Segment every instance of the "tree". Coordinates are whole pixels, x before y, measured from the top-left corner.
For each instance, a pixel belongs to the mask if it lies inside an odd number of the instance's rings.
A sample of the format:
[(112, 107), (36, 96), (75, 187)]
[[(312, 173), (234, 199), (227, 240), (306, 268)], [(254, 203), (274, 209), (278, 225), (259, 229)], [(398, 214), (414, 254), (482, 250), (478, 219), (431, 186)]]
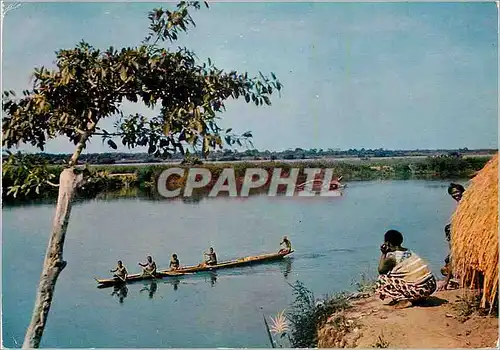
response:
[[(45, 327), (57, 280), (66, 263), (63, 257), (63, 248), (74, 195), (92, 175), (88, 170), (77, 167), (78, 161), (88, 142), (97, 135), (113, 149), (117, 149), (116, 139), (128, 148), (147, 147), (150, 155), (168, 157), (177, 152), (184, 154), (185, 147), (200, 148), (205, 158), (211, 150), (228, 145), (240, 145), (253, 136), (248, 132), (238, 135), (218, 126), (219, 114), (225, 110), (224, 101), (243, 97), (247, 103), (252, 102), (256, 105), (271, 105), (270, 96), (276, 91), (281, 92), (282, 85), (271, 72), (271, 79), (261, 73), (255, 78), (249, 78), (247, 73), (227, 72), (214, 66), (209, 58), (207, 63), (200, 64), (194, 53), (185, 48), (172, 49), (161, 47), (160, 43), (173, 43), (179, 35), (195, 24), (188, 10), (201, 8), (199, 1), (181, 1), (173, 11), (156, 8), (149, 13), (149, 34), (139, 46), (101, 51), (82, 41), (75, 48), (56, 51), (56, 66), (53, 70), (43, 67), (35, 69), (33, 87), (23, 92), (23, 97), (17, 98), (13, 91), (4, 91), (3, 147), (11, 148), (23, 144), (30, 144), (43, 150), (47, 140), (62, 136), (74, 143), (75, 149), (60, 175), (58, 184), (52, 183), (45, 163), (10, 153), (2, 172), (28, 171), (22, 183), (15, 183), (8, 189), (14, 195), (40, 189), (44, 185), (58, 186), (58, 196), (51, 234), (47, 249), (31, 321), (22, 347), (38, 347)], [(140, 114), (126, 116), (120, 106), (126, 100), (136, 103), (142, 102), (148, 109), (161, 108), (157, 116), (148, 118)], [(102, 120), (118, 116), (113, 133), (99, 127)]]
[(0, 16), (2, 20), (2, 24), (3, 24), (3, 20), (6, 14), (11, 11), (21, 6), (21, 3), (13, 2), (15, 3), (10, 3), (7, 5), (5, 5), (3, 1), (0, 4)]

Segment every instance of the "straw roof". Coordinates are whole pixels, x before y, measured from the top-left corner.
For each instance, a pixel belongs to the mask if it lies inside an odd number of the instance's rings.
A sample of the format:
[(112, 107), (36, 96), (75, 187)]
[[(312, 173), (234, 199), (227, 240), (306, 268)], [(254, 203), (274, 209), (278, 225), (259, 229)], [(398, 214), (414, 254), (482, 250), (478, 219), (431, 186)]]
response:
[(498, 197), (498, 152), (471, 181), (470, 185), (465, 192), (452, 218), (451, 226), (452, 244), (451, 250), (454, 272), (461, 280), (464, 287), (483, 289), (481, 306), (486, 307), (488, 303), (492, 309), (498, 290)]

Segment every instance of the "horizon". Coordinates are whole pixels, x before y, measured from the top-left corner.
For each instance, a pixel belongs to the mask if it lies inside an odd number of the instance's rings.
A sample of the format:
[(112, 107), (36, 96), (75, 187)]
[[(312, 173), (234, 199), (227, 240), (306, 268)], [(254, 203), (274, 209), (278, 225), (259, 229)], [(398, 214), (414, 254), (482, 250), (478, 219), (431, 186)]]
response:
[[(345, 153), (351, 151), (359, 152), (364, 151), (368, 152), (373, 151), (396, 152), (421, 152), (425, 153), (436, 152), (466, 152), (470, 153), (479, 152), (489, 152), (498, 151), (498, 148), (476, 148), (472, 149), (466, 148), (444, 149), (394, 149), (374, 148), (370, 149), (360, 148), (343, 149), (323, 148), (305, 148), (297, 147), (294, 149), (290, 148), (277, 150), (249, 148), (245, 149), (233, 149), (227, 148), (214, 150), (209, 153), (209, 157), (214, 153), (223, 153), (227, 151), (230, 151), (243, 154), (247, 151), (256, 151), (260, 153), (267, 153), (301, 152), (296, 150), (297, 149), (304, 151), (309, 151), (316, 150), (316, 152), (330, 152)], [(107, 154), (125, 154), (129, 155), (132, 154), (141, 155), (148, 154), (147, 151), (141, 152), (128, 152), (125, 150), (111, 150), (109, 152), (105, 150), (101, 152), (90, 152), (82, 153), (82, 155)], [(29, 154), (65, 155), (70, 156), (73, 153), (58, 152), (58, 153), (43, 151), (37, 151), (33, 152), (24, 152), (22, 153)], [(201, 153), (199, 150), (194, 153), (190, 151), (190, 153), (195, 154)], [(8, 152), (17, 153), (17, 151), (8, 150)], [(178, 152), (172, 155), (181, 154)], [(2, 152), (7, 152), (6, 150)]]
[[(254, 149), (281, 152), (295, 148), (314, 149), (454, 150), (461, 149), (498, 149), (498, 67), (497, 6), (492, 3), (210, 3), (210, 8), (191, 13), (197, 26), (181, 36), (174, 46), (185, 46), (193, 50), (203, 62), (209, 57), (220, 69), (246, 71), (251, 75), (274, 72), (284, 86), (281, 97), (272, 97), (272, 106), (256, 107), (240, 100), (227, 102), (227, 112), (222, 114), (221, 126), (239, 132), (252, 131)], [(130, 46), (138, 45), (147, 32), (147, 13), (159, 3), (22, 3), (20, 7), (9, 12), (4, 19), (3, 88), (18, 92), (29, 87), (29, 75), (36, 66), (51, 66), (57, 49), (73, 47), (82, 39), (99, 48)], [(146, 148), (128, 149), (123, 147), (113, 150), (95, 138), (84, 153), (148, 153)], [(43, 153), (58, 154), (72, 153), (74, 146), (61, 137), (49, 142)], [(144, 112), (140, 105), (125, 103), (123, 108), (126, 113)], [(42, 151), (25, 145), (21, 150), (36, 154)], [(107, 128), (113, 123), (110, 119), (100, 125)], [(162, 4), (168, 8), (175, 3)]]

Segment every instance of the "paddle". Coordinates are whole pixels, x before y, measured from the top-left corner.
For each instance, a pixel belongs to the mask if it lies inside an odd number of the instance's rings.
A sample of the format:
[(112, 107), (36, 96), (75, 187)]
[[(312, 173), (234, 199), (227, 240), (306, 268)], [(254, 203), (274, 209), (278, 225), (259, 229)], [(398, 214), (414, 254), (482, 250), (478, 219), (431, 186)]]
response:
[(126, 282), (126, 277), (124, 278), (119, 277), (121, 276), (117, 276), (122, 282)]
[(148, 272), (150, 271), (144, 269), (143, 271), (147, 272), (147, 274), (151, 276), (153, 279), (156, 279), (156, 277), (152, 272)]
[(155, 274), (145, 269), (145, 267), (149, 265), (145, 264), (147, 265), (144, 265), (140, 263), (137, 264), (143, 268), (143, 274), (144, 276), (144, 272), (145, 272), (154, 279), (156, 279), (156, 278)]
[[(115, 275), (112, 277), (116, 277), (123, 282), (126, 282), (126, 277), (124, 278), (119, 277), (121, 276)], [(110, 270), (111, 273), (115, 272), (117, 270), (113, 271), (115, 270)]]

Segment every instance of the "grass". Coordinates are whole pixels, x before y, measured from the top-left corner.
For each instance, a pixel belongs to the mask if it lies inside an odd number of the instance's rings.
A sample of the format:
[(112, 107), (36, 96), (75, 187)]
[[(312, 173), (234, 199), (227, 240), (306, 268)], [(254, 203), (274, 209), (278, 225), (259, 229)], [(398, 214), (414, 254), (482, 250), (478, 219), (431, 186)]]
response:
[(481, 307), (481, 296), (479, 293), (472, 291), (466, 291), (462, 296), (458, 296), (456, 302), (452, 305), (459, 321), (464, 322), (474, 315), (483, 316), (491, 315), (491, 316), (498, 317), (498, 303), (492, 308), (493, 312), (492, 314), (489, 312), (489, 308), (485, 308)]
[(339, 313), (333, 315), (328, 322), (326, 327), (321, 328), (318, 333), (321, 339), (318, 343), (319, 347), (338, 348), (354, 347), (355, 345), (356, 338), (349, 337), (349, 335), (357, 325), (354, 320), (347, 319), (343, 313)]
[(457, 301), (454, 305), (454, 308), (458, 316), (464, 318), (468, 317), (480, 310), (480, 296), (476, 294), (467, 292), (462, 296), (457, 297)]
[(382, 333), (378, 338), (376, 342), (370, 347), (374, 348), (389, 348), (390, 343), (385, 339), (383, 333)]
[(359, 280), (355, 281), (352, 283), (355, 287), (357, 292), (362, 293), (371, 293), (375, 292), (376, 284), (377, 279), (366, 272), (362, 272), (360, 276)]
[(331, 315), (350, 308), (350, 304), (345, 293), (340, 293), (330, 296), (326, 296), (322, 299), (317, 299), (311, 291), (305, 287), (302, 282), (298, 281), (290, 287), (294, 289), (295, 300), (286, 314), (286, 316), (291, 325), (290, 336), (290, 346), (296, 348), (304, 348), (317, 347), (318, 341), (318, 329), (324, 325), (327, 320)]
[[(354, 321), (346, 319), (344, 312), (348, 310), (352, 306), (350, 297), (354, 293), (342, 292), (331, 295), (327, 295), (320, 299), (316, 298), (313, 292), (306, 288), (302, 282), (298, 281), (292, 286), (294, 293), (295, 299), (291, 306), (286, 314), (287, 319), (290, 323), (289, 337), (291, 347), (298, 348), (305, 348), (318, 347), (319, 340), (318, 331), (325, 332), (319, 336), (327, 341), (329, 347), (333, 344), (337, 347), (344, 347), (346, 344), (346, 337), (352, 328), (356, 326)], [(370, 294), (375, 291), (375, 286), (376, 278), (372, 278), (368, 273), (362, 273), (358, 281), (352, 283), (358, 293), (365, 293)], [(327, 322), (329, 327), (323, 327)]]

